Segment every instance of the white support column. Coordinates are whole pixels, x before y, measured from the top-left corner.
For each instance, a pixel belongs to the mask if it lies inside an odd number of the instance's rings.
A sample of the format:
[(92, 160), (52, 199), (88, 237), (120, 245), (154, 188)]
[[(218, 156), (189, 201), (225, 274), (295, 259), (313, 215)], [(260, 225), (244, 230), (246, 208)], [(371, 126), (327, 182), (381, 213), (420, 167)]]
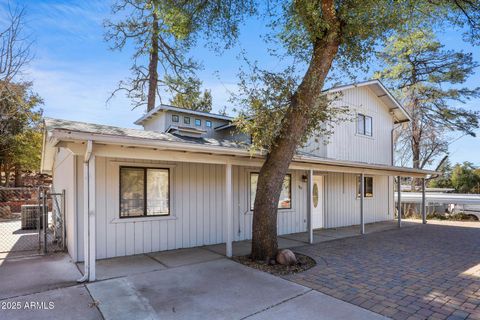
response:
[(307, 223), (308, 241), (311, 245), (313, 242), (313, 225), (312, 221), (313, 209), (313, 198), (312, 194), (313, 190), (313, 170), (309, 170), (308, 172), (307, 185)]
[(398, 226), (400, 229), (401, 225), (401, 204), (401, 178), (399, 175), (397, 178), (397, 196), (398, 194), (397, 200), (398, 222)]
[(96, 224), (95, 220), (96, 212), (96, 191), (95, 184), (96, 186), (95, 169), (95, 156), (93, 155), (89, 158), (88, 165), (89, 168), (88, 173), (89, 177), (88, 180), (89, 185), (88, 202), (88, 218), (89, 228), (88, 226), (89, 238), (89, 281), (95, 281), (96, 277)]
[(232, 252), (233, 230), (233, 204), (232, 181), (232, 165), (227, 162), (225, 173), (226, 177), (225, 181), (226, 199), (226, 222), (225, 226), (226, 230), (226, 257), (232, 257)]
[(425, 178), (422, 178), (422, 201), (421, 205), (422, 223), (425, 224), (426, 224), (427, 220), (426, 219), (426, 204), (425, 183)]
[(84, 230), (83, 235), (84, 257), (83, 256), (84, 264), (84, 274), (82, 278), (76, 281), (81, 282), (87, 281), (89, 277), (90, 264), (89, 253), (89, 234), (88, 230), (89, 226), (89, 209), (88, 211), (89, 205), (89, 169), (88, 160), (85, 160), (83, 167), (83, 227)]
[(364, 215), (364, 179), (365, 181), (364, 173), (361, 173), (360, 178), (360, 232), (362, 235), (365, 234)]

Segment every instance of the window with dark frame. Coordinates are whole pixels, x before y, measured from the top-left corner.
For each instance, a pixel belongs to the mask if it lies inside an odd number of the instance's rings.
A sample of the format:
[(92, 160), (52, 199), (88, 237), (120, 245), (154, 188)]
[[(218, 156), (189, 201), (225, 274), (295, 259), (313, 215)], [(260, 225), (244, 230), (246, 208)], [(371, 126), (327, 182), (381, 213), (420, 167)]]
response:
[(205, 123), (206, 127), (211, 128), (212, 126), (212, 122), (210, 120), (206, 120)]
[(201, 119), (195, 119), (195, 125), (197, 126), (201, 126)]
[[(291, 174), (286, 174), (282, 187), (280, 198), (279, 197), (278, 209), (292, 209), (292, 195), (291, 191), (292, 183), (292, 179)], [(252, 172), (250, 175), (250, 210), (253, 211), (256, 194), (257, 185), (259, 173)]]
[(129, 218), (155, 216), (166, 216), (170, 214), (170, 203), (169, 199), (170, 191), (170, 169), (165, 168), (130, 167), (120, 166), (120, 218)]
[(184, 124), (190, 124), (190, 117), (184, 117)]
[(373, 124), (372, 117), (364, 115), (359, 113), (357, 116), (357, 134), (369, 136), (373, 136)]
[(177, 115), (172, 115), (172, 122), (179, 122), (179, 116)]
[[(369, 198), (373, 197), (373, 177), (370, 177), (364, 176), (364, 198)], [(360, 182), (361, 176), (357, 176), (357, 197), (359, 198), (361, 193), (360, 190), (361, 189)]]

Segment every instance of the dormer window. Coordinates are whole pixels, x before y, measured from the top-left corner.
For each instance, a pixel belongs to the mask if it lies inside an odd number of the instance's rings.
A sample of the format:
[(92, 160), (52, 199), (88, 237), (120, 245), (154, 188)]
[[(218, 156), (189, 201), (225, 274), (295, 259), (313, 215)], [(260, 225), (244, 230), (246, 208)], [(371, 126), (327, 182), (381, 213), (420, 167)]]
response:
[(190, 117), (184, 117), (184, 124), (190, 124)]
[(195, 126), (201, 126), (201, 119), (195, 119)]
[(179, 121), (179, 116), (177, 115), (172, 115), (172, 122), (174, 122), (178, 123)]
[(205, 123), (206, 127), (211, 128), (212, 126), (212, 122), (210, 120), (206, 120)]
[(372, 126), (372, 117), (362, 114), (359, 113), (357, 116), (357, 134), (361, 135), (372, 136), (373, 131)]

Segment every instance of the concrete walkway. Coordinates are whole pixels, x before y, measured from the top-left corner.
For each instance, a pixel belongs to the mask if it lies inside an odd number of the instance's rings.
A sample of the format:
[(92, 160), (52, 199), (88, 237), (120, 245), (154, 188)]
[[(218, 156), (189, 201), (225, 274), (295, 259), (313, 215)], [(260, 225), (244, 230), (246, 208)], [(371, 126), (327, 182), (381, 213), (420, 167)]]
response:
[[(306, 287), (272, 275), (246, 267), (205, 248), (194, 248), (103, 260), (97, 262), (97, 271), (100, 281), (87, 284), (76, 284), (74, 280), (80, 277), (80, 273), (74, 264), (64, 255), (59, 255), (48, 264), (49, 257), (7, 262), (0, 266), (0, 281), (16, 277), (17, 282), (25, 285), (16, 286), (12, 279), (7, 287), (1, 286), (1, 303), (20, 306), (20, 310), (0, 310), (0, 319), (64, 319), (67, 314), (69, 319), (266, 319), (274, 318), (281, 319), (372, 319), (384, 319), (383, 317), (370, 311), (336, 299)], [(29, 307), (32, 302), (36, 303), (33, 309), (25, 309), (25, 302)], [(29, 281), (37, 281), (36, 285), (29, 287)], [(51, 272), (49, 278), (44, 274)]]
[[(347, 227), (324, 229), (318, 229), (314, 230), (314, 243), (319, 243), (358, 236), (360, 235), (360, 226), (357, 225)], [(278, 236), (277, 240), (279, 249), (288, 248), (295, 248), (304, 246), (308, 244), (308, 236), (307, 232), (300, 232), (302, 233), (297, 233)], [(380, 222), (365, 224), (365, 233), (367, 234), (390, 230), (394, 230), (398, 229), (398, 225), (395, 220)], [(251, 240), (245, 240), (243, 241), (237, 241), (233, 242), (232, 247), (234, 256), (244, 256), (250, 254), (251, 248)], [(224, 255), (226, 254), (225, 244), (219, 244), (202, 247), (219, 254)], [(408, 220), (406, 221), (402, 221), (402, 228), (412, 227), (418, 225), (422, 221), (414, 220)]]

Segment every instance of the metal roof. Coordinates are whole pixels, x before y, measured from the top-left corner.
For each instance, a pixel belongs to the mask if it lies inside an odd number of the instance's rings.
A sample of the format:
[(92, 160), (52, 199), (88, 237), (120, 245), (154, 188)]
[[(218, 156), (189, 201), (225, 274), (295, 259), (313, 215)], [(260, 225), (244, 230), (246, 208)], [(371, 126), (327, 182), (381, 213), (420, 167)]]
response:
[[(445, 193), (426, 193), (426, 201), (432, 203), (457, 204), (461, 204), (480, 205), (480, 194), (467, 194)], [(421, 203), (422, 199), (422, 194), (417, 192), (401, 192), (401, 201), (409, 203)], [(395, 198), (398, 199), (398, 192), (395, 192)]]
[[(225, 140), (220, 140), (209, 138), (180, 136), (168, 133), (125, 128), (65, 120), (45, 118), (45, 132), (42, 156), (42, 172), (51, 170), (53, 163), (55, 152), (59, 142), (78, 141), (83, 142), (91, 140), (97, 143), (107, 145), (119, 145), (124, 146), (167, 150), (198, 153), (200, 159), (203, 154), (213, 154), (227, 156), (243, 157), (246, 162), (264, 157), (266, 153), (260, 152), (252, 153), (248, 148), (249, 144)], [(351, 172), (361, 170), (369, 170), (373, 172), (394, 175), (416, 176), (420, 175), (437, 174), (433, 171), (423, 170), (379, 164), (366, 163), (325, 158), (299, 151), (294, 157), (293, 162), (301, 164), (314, 165), (321, 169), (317, 170), (331, 170), (328, 168), (336, 168), (337, 172)]]
[(72, 131), (77, 132), (90, 133), (96, 135), (103, 135), (134, 138), (150, 140), (183, 143), (196, 144), (246, 149), (248, 145), (228, 140), (219, 140), (211, 138), (199, 137), (185, 137), (168, 133), (164, 133), (155, 131), (151, 131), (136, 129), (124, 128), (112, 126), (58, 119), (44, 118), (46, 132), (55, 130)]
[[(372, 91), (389, 109), (395, 119), (395, 123), (399, 123), (411, 121), (410, 116), (403, 106), (396, 99), (383, 84), (380, 80), (376, 79), (366, 81), (345, 85), (336, 86), (323, 91), (326, 92), (336, 92), (364, 86), (369, 87)], [(133, 123), (141, 125), (147, 120), (162, 111), (175, 111), (175, 112), (201, 116), (223, 120), (231, 122), (233, 117), (201, 111), (190, 110), (169, 105), (162, 104), (147, 113)], [(225, 124), (214, 129), (217, 130), (223, 130), (233, 125), (231, 124)]]

